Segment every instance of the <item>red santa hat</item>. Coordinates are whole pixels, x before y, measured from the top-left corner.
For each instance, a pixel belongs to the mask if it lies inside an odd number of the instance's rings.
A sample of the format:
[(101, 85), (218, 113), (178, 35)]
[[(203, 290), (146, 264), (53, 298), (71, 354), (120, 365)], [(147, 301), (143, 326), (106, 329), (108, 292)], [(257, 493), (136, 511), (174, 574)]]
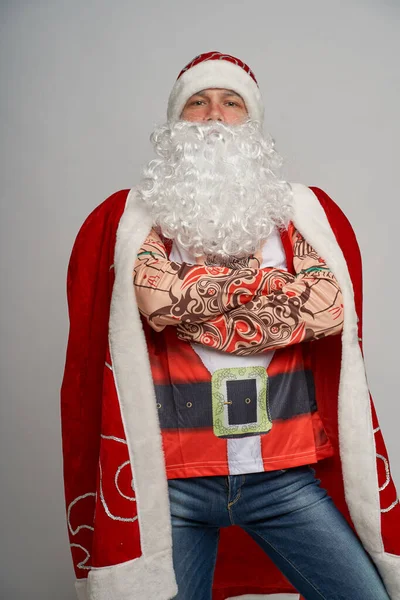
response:
[(236, 57), (214, 51), (196, 56), (180, 73), (174, 85), (169, 98), (167, 116), (169, 121), (178, 121), (182, 111), (188, 99), (194, 94), (202, 90), (210, 88), (219, 88), (233, 90), (243, 98), (250, 118), (263, 123), (264, 109), (260, 91), (254, 74), (246, 64)]

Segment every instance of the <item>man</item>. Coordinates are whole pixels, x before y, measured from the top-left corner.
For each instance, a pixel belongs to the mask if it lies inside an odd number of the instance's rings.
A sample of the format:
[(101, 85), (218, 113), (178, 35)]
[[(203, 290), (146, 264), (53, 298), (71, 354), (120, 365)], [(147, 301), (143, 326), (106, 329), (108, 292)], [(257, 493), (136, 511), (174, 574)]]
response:
[(249, 593), (264, 594), (298, 590), (305, 598), (400, 599), (400, 509), (384, 444), (369, 395), (361, 352), (362, 311), (361, 264), (354, 233), (340, 209), (320, 190), (281, 181), (277, 175), (278, 159), (270, 139), (262, 134), (263, 104), (253, 72), (237, 58), (215, 52), (197, 56), (180, 74), (169, 99), (168, 122), (151, 135), (157, 158), (149, 163), (137, 188), (112, 195), (88, 217), (77, 238), (71, 258), (68, 281), (71, 328), (62, 393), (64, 461), (68, 524), (80, 598), (207, 600), (220, 600)]

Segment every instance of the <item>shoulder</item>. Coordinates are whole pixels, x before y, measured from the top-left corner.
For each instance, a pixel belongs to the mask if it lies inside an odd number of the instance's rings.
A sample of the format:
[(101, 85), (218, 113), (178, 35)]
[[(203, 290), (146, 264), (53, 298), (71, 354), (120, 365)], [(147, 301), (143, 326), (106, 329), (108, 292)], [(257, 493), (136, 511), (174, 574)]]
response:
[(87, 268), (91, 264), (97, 264), (101, 256), (105, 253), (112, 255), (119, 222), (124, 211), (126, 203), (130, 190), (121, 190), (114, 193), (108, 197), (91, 212), (85, 220), (79, 230), (74, 242), (69, 262), (68, 272), (70, 277), (74, 272), (82, 267)]
[(339, 204), (334, 201), (325, 191), (318, 187), (305, 185), (300, 183), (290, 183), (293, 195), (295, 210), (300, 211), (308, 211), (312, 209), (316, 199), (326, 214), (329, 221), (334, 221), (342, 222), (346, 227), (352, 226)]
[(77, 234), (74, 245), (74, 249), (89, 238), (93, 239), (102, 235), (106, 229), (116, 229), (123, 213), (130, 190), (126, 189), (115, 192), (108, 197), (95, 208), (91, 212), (84, 221)]
[[(339, 203), (332, 199), (325, 191), (318, 187), (314, 186), (309, 186), (298, 183), (290, 183), (293, 194), (294, 208), (295, 214), (302, 214), (303, 219), (308, 214), (315, 216), (316, 211), (327, 217), (330, 226), (337, 240), (342, 247), (344, 244), (358, 247), (356, 236), (353, 227)], [(320, 207), (325, 212), (321, 213)]]
[(120, 218), (124, 210), (125, 206), (130, 191), (128, 188), (114, 193), (108, 197), (95, 208), (92, 211), (85, 220), (79, 233), (85, 228), (90, 227), (106, 222), (110, 219), (115, 218), (116, 216)]
[(352, 225), (344, 212), (338, 203), (337, 203), (323, 190), (319, 188), (314, 186), (310, 186), (309, 188), (317, 198), (331, 223), (337, 224), (343, 227), (349, 228), (353, 231)]

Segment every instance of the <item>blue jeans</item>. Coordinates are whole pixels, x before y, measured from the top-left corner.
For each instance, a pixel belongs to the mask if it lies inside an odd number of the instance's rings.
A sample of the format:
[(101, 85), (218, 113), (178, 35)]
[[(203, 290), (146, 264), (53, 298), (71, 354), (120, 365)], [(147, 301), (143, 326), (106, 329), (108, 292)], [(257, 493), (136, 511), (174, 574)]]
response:
[(244, 529), (261, 547), (298, 591), (308, 600), (389, 600), (381, 579), (368, 555), (351, 529), (315, 476), (315, 472), (309, 465), (290, 469), (242, 475), (173, 479), (168, 482), (171, 509), (174, 565), (179, 591), (176, 600), (212, 600), (211, 592), (220, 528), (235, 524)]

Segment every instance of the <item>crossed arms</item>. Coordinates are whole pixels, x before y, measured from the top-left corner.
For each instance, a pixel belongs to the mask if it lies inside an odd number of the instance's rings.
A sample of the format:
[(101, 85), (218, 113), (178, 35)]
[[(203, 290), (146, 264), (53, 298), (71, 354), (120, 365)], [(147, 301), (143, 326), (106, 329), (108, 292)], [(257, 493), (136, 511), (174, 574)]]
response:
[(175, 325), (180, 339), (205, 345), (220, 350), (238, 355), (249, 355), (339, 333), (343, 325), (343, 298), (336, 279), (324, 261), (291, 225), (289, 232), (293, 246), (295, 275), (283, 270), (272, 268), (258, 268), (258, 261), (250, 259), (247, 266), (233, 269), (224, 267), (201, 264), (192, 265), (169, 261), (164, 244), (158, 234), (152, 229), (138, 253), (134, 268), (134, 284), (139, 310), (153, 329), (160, 332), (166, 325)]

